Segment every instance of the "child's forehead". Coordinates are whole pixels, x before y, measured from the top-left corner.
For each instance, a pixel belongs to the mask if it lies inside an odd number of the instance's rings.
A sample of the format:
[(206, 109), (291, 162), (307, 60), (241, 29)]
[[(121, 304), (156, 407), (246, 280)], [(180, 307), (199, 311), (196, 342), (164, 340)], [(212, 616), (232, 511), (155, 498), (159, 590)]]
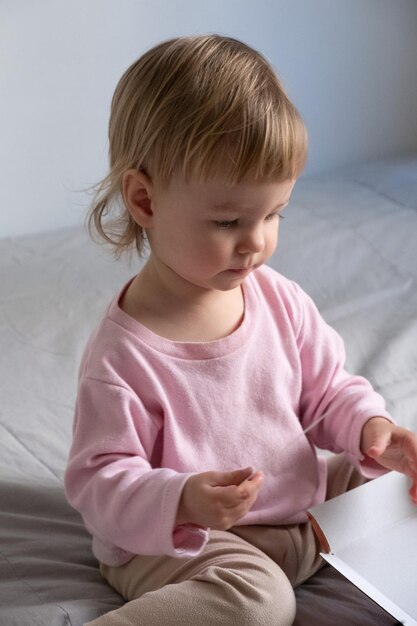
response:
[(288, 200), (296, 180), (275, 181), (257, 181), (251, 180), (239, 182), (232, 184), (222, 177), (217, 177), (202, 181), (197, 179), (187, 180), (180, 176), (175, 176), (171, 181), (170, 188), (171, 192), (185, 198), (198, 199), (200, 204), (207, 206), (212, 210), (220, 212), (230, 210), (246, 205), (251, 206), (256, 201), (275, 202), (276, 206), (283, 206)]

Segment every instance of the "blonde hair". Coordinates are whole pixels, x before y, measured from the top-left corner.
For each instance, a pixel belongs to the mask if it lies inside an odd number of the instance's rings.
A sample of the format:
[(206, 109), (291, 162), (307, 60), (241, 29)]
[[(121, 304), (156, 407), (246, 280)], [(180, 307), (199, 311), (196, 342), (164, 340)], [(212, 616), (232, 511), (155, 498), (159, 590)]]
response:
[(307, 133), (298, 111), (288, 98), (271, 66), (261, 54), (239, 40), (217, 35), (172, 38), (150, 49), (127, 69), (117, 86), (112, 100), (109, 127), (110, 172), (95, 188), (95, 197), (88, 216), (89, 231), (113, 245), (116, 256), (135, 245), (140, 255), (143, 251), (144, 237), (141, 227), (134, 222), (122, 200), (122, 175), (129, 169), (144, 170), (157, 184), (167, 186), (175, 170), (187, 180), (194, 178), (206, 181), (219, 174), (231, 186), (245, 180), (260, 182), (271, 180), (283, 181), (297, 178), (304, 166), (307, 156)]

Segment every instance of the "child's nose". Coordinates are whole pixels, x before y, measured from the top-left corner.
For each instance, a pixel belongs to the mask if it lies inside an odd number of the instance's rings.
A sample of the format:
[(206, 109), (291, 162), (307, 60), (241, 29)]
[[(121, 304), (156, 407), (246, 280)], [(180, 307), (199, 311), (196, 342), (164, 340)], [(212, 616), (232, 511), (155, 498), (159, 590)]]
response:
[(243, 233), (238, 245), (238, 249), (239, 253), (243, 254), (248, 253), (259, 253), (263, 251), (265, 247), (265, 240), (263, 231), (261, 227), (249, 229)]

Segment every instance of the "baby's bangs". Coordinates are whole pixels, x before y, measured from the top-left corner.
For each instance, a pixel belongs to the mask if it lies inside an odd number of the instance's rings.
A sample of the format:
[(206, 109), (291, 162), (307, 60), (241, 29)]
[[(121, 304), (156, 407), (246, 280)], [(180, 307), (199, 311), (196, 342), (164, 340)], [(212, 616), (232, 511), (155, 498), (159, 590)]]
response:
[(220, 177), (231, 185), (247, 180), (256, 182), (294, 180), (301, 174), (307, 160), (308, 144), (307, 131), (297, 111), (292, 108), (277, 115), (271, 110), (261, 117), (232, 130), (206, 135), (199, 145), (194, 145), (182, 161), (181, 173), (186, 180), (195, 179), (206, 181), (215, 177)]

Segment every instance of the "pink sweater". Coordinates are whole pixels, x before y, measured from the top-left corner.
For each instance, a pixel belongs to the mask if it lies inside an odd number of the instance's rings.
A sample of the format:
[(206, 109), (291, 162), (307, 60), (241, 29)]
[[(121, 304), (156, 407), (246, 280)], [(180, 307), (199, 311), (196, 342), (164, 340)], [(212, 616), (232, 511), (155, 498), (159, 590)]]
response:
[[(127, 562), (135, 554), (185, 556), (199, 554), (207, 541), (209, 529), (196, 528), (191, 525), (175, 526), (177, 508), (184, 483), (191, 474), (211, 470), (226, 471), (248, 466), (264, 471), (264, 482), (254, 507), (239, 523), (276, 525), (306, 521), (306, 509), (324, 500), (326, 484), (326, 461), (316, 455), (315, 446), (346, 454), (369, 478), (384, 472), (362, 458), (359, 447), (362, 426), (369, 417), (379, 415), (388, 417), (383, 400), (364, 378), (349, 375), (344, 369), (345, 354), (342, 339), (322, 319), (312, 301), (297, 285), (265, 266), (253, 272), (244, 282), (245, 315), (241, 326), (227, 338), (205, 343), (175, 342), (161, 338), (123, 312), (118, 305), (120, 295), (112, 301), (103, 321), (88, 343), (81, 366), (72, 445), (65, 481), (68, 500), (81, 513), (93, 539), (93, 551), (100, 562), (115, 565)], [(301, 432), (326, 412), (326, 417), (305, 435)]]

